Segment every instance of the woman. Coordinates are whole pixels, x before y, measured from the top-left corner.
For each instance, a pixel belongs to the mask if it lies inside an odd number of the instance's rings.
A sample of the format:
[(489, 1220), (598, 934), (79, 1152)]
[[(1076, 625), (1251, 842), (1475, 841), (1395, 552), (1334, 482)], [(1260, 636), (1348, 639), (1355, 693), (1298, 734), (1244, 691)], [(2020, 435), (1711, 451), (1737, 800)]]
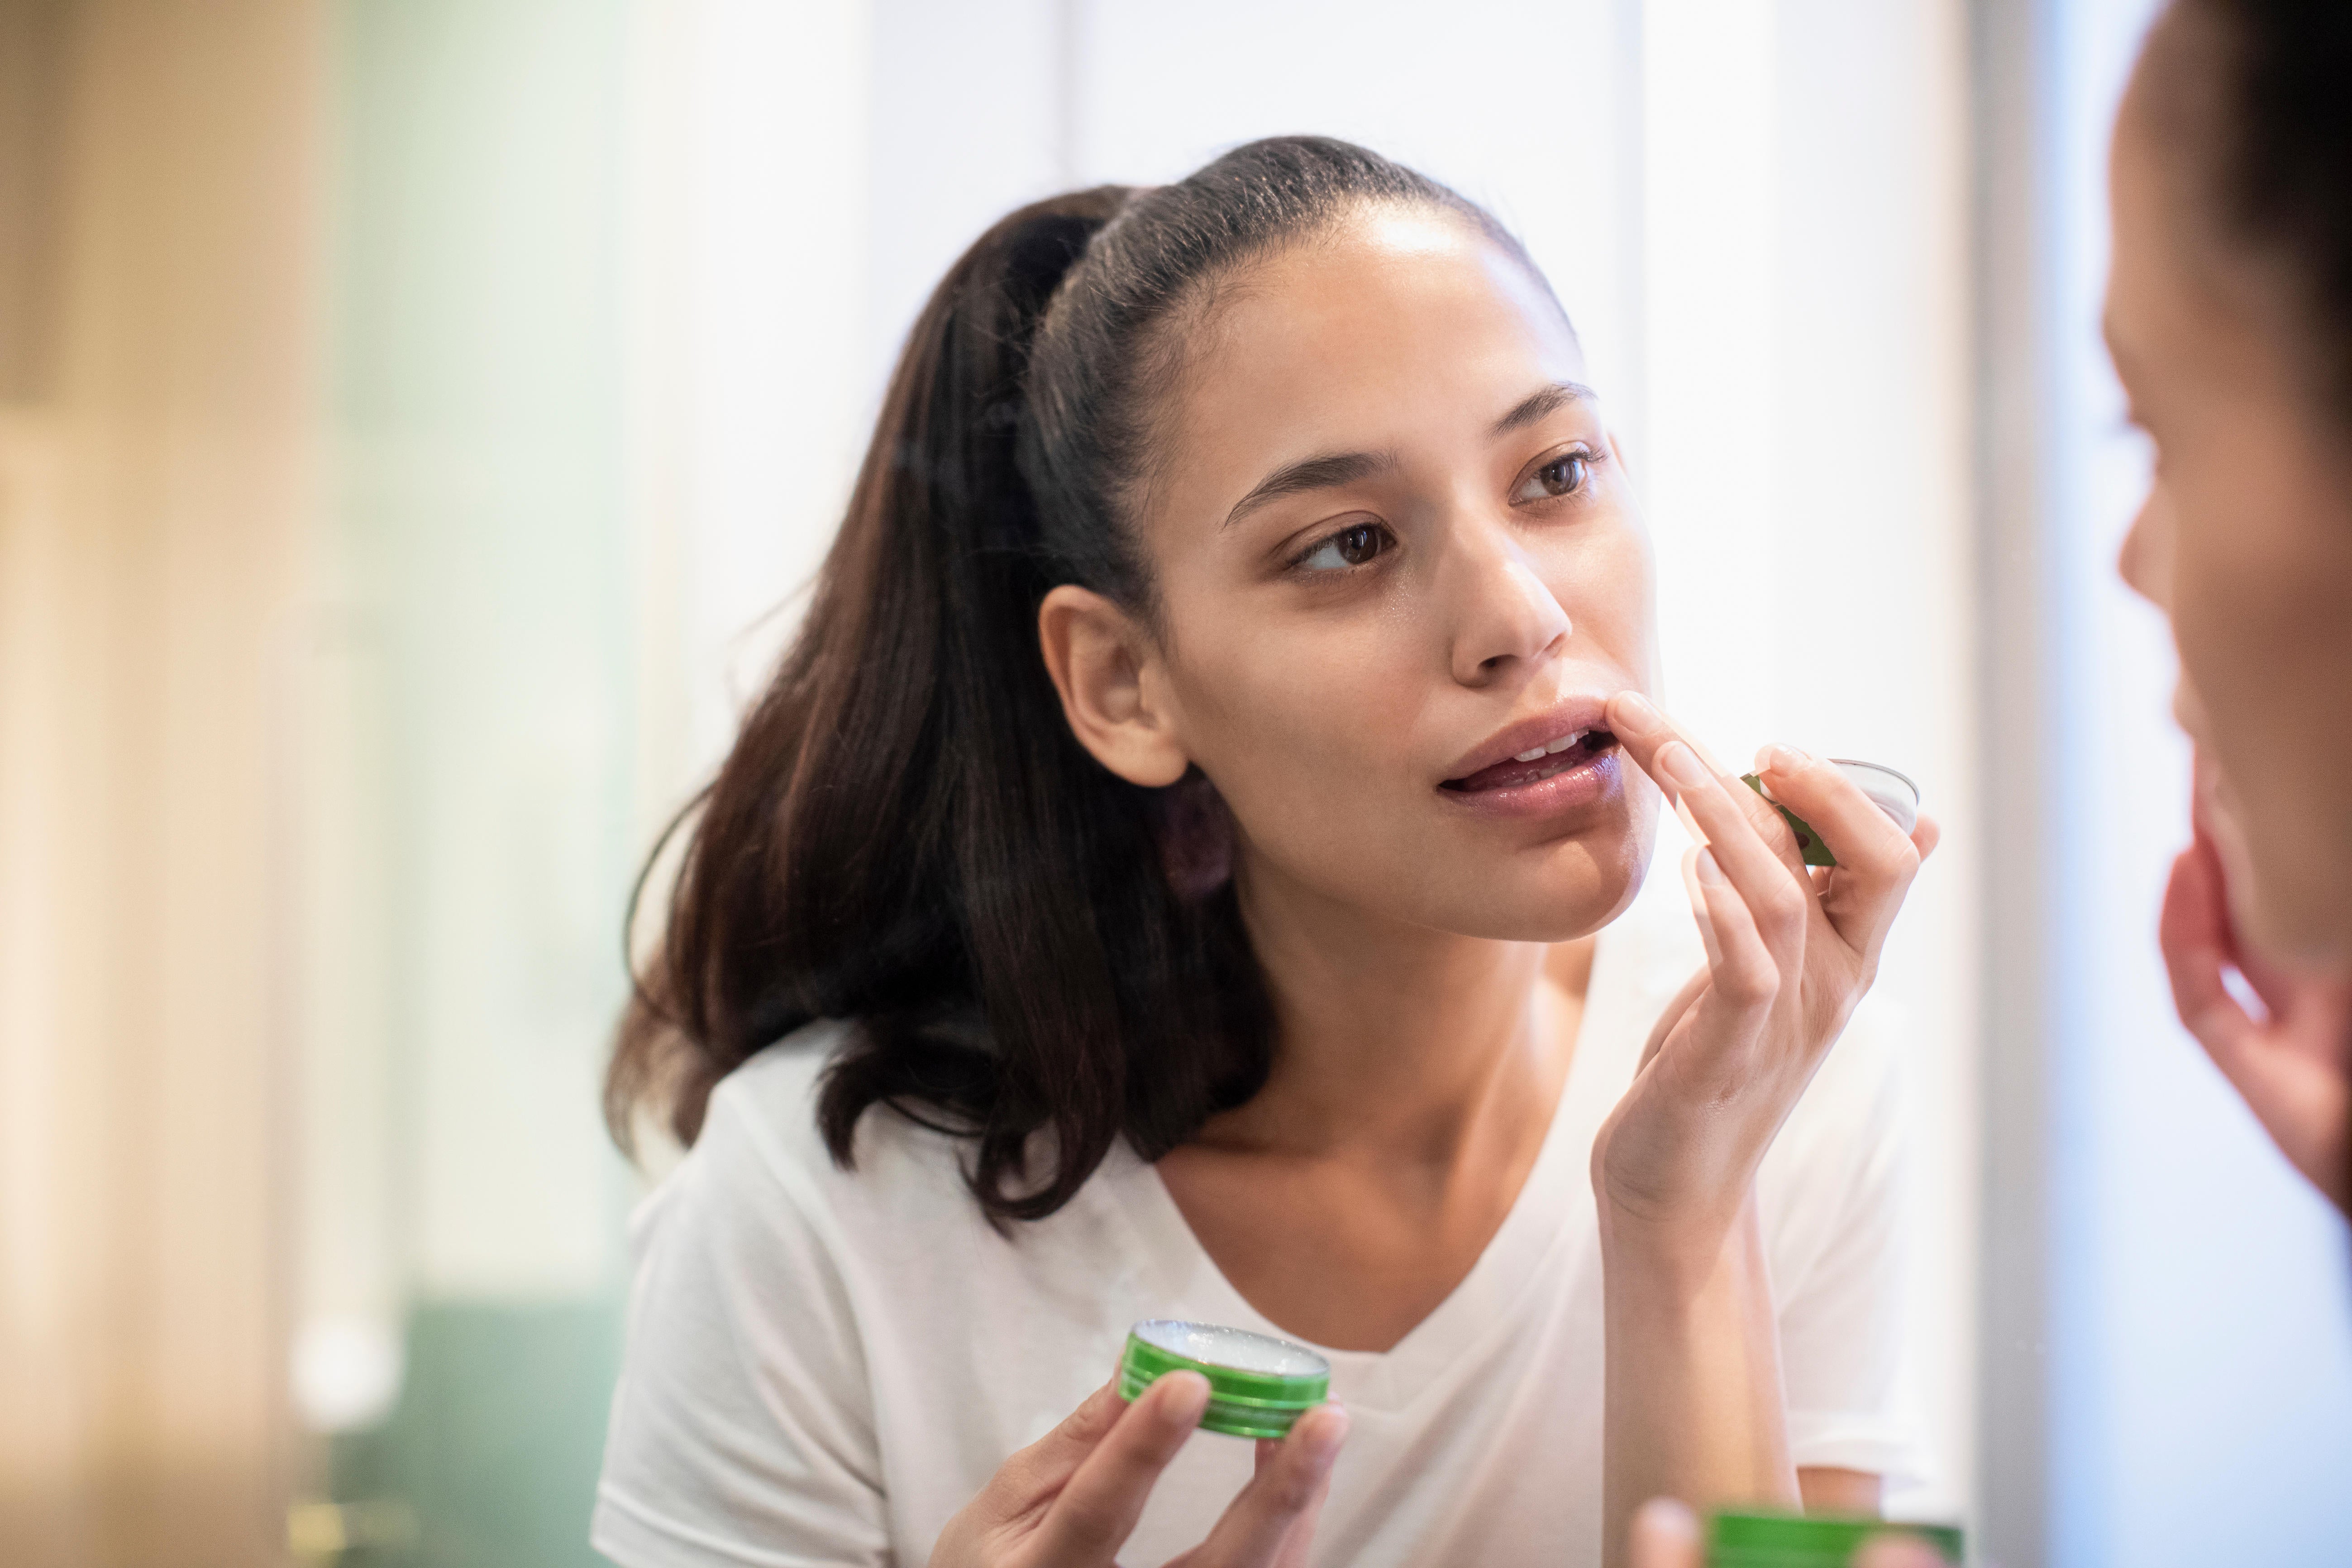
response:
[[(1810, 879), (1778, 816), (1687, 743), (1653, 705), (1650, 553), (1570, 326), (1525, 254), (1484, 212), (1446, 189), (1347, 143), (1294, 137), (1246, 145), (1171, 187), (1074, 194), (1009, 216), (959, 261), (916, 324), (806, 626), (700, 808), (658, 956), (624, 1026), (610, 1089), (617, 1125), (651, 1095), (694, 1149), (640, 1219), (638, 1277), (594, 1539), (617, 1562), (1022, 1563), (1598, 1561), (1643, 1496), (1865, 1506), (1907, 1450), (1891, 1403), (1895, 1189), (1882, 1057), (1840, 1036), (1935, 828), (1906, 837), (1833, 770), (1784, 747), (1761, 759), (1775, 794), (1818, 826), (1842, 864)], [(1206, 1386), (1176, 1373), (1125, 1406), (1104, 1382), (1132, 1320), (1199, 1317), (1314, 1342), (1332, 1357), (1334, 1398), (1276, 1445), (1192, 1436)], [(1684, 866), (1705, 963), (1659, 973), (1635, 913), (1661, 789), (1710, 844)]]
[[(2173, 868), (2161, 935), (2179, 1015), (2294, 1165), (2340, 1208), (2352, 1207), (2347, 1051), (2352, 1051), (2352, 10), (2266, 0), (2182, 0), (2154, 26), (2118, 117), (2111, 164), (2115, 238), (2106, 334), (2136, 420), (2156, 447), (2155, 480), (2122, 552), (2123, 576), (2170, 616), (2182, 664), (2175, 710), (2196, 747), (2195, 839)], [(2250, 982), (2263, 1006), (2251, 1014), (2222, 983), (2231, 967)]]

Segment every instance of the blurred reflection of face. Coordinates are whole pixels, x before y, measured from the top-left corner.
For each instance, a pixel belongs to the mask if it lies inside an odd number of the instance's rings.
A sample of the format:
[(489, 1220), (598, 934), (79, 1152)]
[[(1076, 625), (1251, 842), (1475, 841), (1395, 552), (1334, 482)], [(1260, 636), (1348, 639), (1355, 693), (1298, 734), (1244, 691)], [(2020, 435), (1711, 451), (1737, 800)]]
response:
[(2112, 168), (2114, 255), (2107, 302), (2107, 335), (2135, 416), (2156, 447), (2154, 483), (2123, 551), (2126, 580), (2169, 614), (2183, 668), (2175, 710), (2199, 751), (2199, 816), (2224, 858), (2233, 915), (2245, 936), (2276, 956), (2335, 968), (2352, 963), (2352, 432), (2287, 345), (2299, 343), (2282, 286), (2231, 255), (2213, 220), (2199, 209), (2171, 137), (2157, 126), (2145, 61), (2117, 121)]
[(1601, 706), (1612, 691), (1650, 683), (1652, 605), (1650, 551), (1572, 334), (1550, 297), (1517, 262), (1457, 218), (1418, 212), (1370, 212), (1253, 267), (1222, 293), (1192, 342), (1141, 521), (1156, 579), (1169, 684), (1185, 751), (1224, 796), (1239, 833), (1237, 869), (1246, 898), (1276, 891), (1425, 929), (1512, 940), (1558, 940), (1596, 929), (1630, 900), (1647, 858), (1656, 796), (1602, 730)]

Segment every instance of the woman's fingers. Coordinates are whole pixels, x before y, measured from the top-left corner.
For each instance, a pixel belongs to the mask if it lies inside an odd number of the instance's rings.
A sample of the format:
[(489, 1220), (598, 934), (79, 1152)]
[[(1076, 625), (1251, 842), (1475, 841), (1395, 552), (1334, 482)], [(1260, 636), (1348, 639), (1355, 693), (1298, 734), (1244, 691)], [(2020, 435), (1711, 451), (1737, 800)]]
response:
[(2256, 952), (2231, 941), (2231, 960), (2268, 1012), (2283, 1048), (2342, 1075), (2352, 1071), (2352, 986), (2342, 981), (2296, 973), (2271, 963)]
[(1796, 813), (1819, 832), (1841, 868), (1872, 879), (1908, 879), (1916, 870), (1921, 856), (1915, 842), (1838, 767), (1792, 746), (1777, 743), (1764, 747), (1757, 758), (1758, 773), (1776, 800)]
[(2180, 1019), (2232, 1083), (2239, 1083), (2257, 1026), (2225, 985), (2224, 968), (2230, 963), (2231, 943), (2218, 867), (2210, 846), (2200, 839), (2176, 858), (2165, 895), (2159, 926), (2159, 942)]
[(1643, 1504), (1634, 1514), (1631, 1528), (1630, 1568), (1704, 1568), (1701, 1535), (1696, 1519), (1686, 1506), (1672, 1499), (1656, 1498)]
[(2339, 993), (2315, 998), (2313, 1004), (2263, 1022), (2252, 1017), (2226, 986), (2225, 968), (2240, 963), (2227, 911), (2220, 864), (2210, 842), (2200, 837), (2177, 858), (2166, 895), (2158, 931), (2179, 1018), (2293, 1164), (2338, 1206), (2352, 1213), (2352, 1175), (2346, 1160), (2346, 1120), (2352, 1096), (2340, 1054), (2348, 1011)]
[(999, 1470), (996, 1481), (1024, 1497), (1050, 1496), (1061, 1487), (1115, 1426), (1129, 1406), (1118, 1396), (1116, 1377), (1093, 1391), (1070, 1415), (1039, 1439), (1012, 1456)]
[(1824, 911), (1848, 944), (1867, 954), (1875, 955), (1921, 863), (1921, 849), (1855, 784), (1834, 766), (1793, 747), (1777, 744), (1766, 747), (1758, 756), (1759, 773), (1774, 797), (1818, 831), (1838, 863), (1821, 898)]
[[(1677, 789), (1677, 798), (1703, 836), (1715, 865), (1748, 910), (1768, 947), (1776, 954), (1793, 959), (1800, 952), (1815, 903), (1810, 885), (1801, 878), (1801, 865), (1791, 864), (1794, 849), (1786, 858), (1763, 836), (1762, 826), (1730, 791), (1734, 789), (1763, 806), (1753, 792), (1735, 781), (1730, 786), (1706, 771), (1696, 752), (1677, 739), (1658, 747), (1654, 759), (1660, 774)], [(1765, 805), (1765, 812), (1775, 824), (1779, 817)]]
[(1074, 1471), (1048, 1510), (1037, 1533), (1037, 1562), (1056, 1568), (1083, 1568), (1109, 1563), (1132, 1530), (1159, 1476), (1197, 1426), (1211, 1394), (1207, 1380), (1196, 1372), (1171, 1372), (1160, 1377), (1123, 1411)]
[(1186, 1568), (1285, 1568), (1304, 1559), (1308, 1536), (1327, 1492), (1332, 1468), (1349, 1426), (1349, 1415), (1341, 1406), (1326, 1404), (1305, 1414), (1269, 1456), (1264, 1450), (1254, 1478), (1234, 1500), (1203, 1542), (1181, 1560)]
[[(1639, 1066), (1646, 1068), (1694, 1004), (1697, 1003), (1712, 984), (1713, 960), (1694, 973), (1662, 1012), (1649, 1035), (1639, 1060)], [(1686, 855), (1685, 872), (1686, 890), (1696, 889), (1695, 866)], [(1703, 896), (1692, 890), (1694, 908), (1703, 907)]]
[(1928, 858), (1940, 842), (1941, 832), (1939, 822), (1923, 811), (1918, 816), (1911, 836), (1912, 841), (1922, 862)]
[[(1694, 738), (1686, 734), (1642, 694), (1628, 689), (1610, 699), (1605, 720), (1629, 756), (1646, 773), (1685, 816), (1696, 837), (1711, 840), (1712, 831), (1696, 817), (1685, 793), (1704, 783), (1724, 790), (1723, 797), (1738, 818), (1796, 875), (1803, 864), (1793, 833), (1769, 803), (1721, 769)], [(1662, 765), (1685, 753), (1698, 763), (1687, 773), (1688, 783)]]
[(1920, 1536), (1904, 1532), (1898, 1527), (1891, 1529), (1868, 1540), (1853, 1558), (1853, 1568), (1948, 1568), (1947, 1561), (1936, 1547)]
[(1698, 846), (1686, 852), (1684, 863), (1685, 884), (1699, 925), (1708, 961), (1708, 986), (1696, 1000), (1702, 1007), (1711, 1001), (1737, 1011), (1755, 1011), (1768, 1007), (1778, 994), (1782, 973), (1745, 899), (1727, 879), (1710, 848)]
[(1612, 699), (1607, 712), (1610, 726), (1635, 760), (1687, 815), (1714, 854), (1717, 864), (1750, 909), (1769, 944), (1780, 952), (1800, 944), (1813, 905), (1810, 886), (1800, 878), (1793, 837), (1774, 811), (1742, 783), (1718, 778), (1647, 700), (1629, 690)]

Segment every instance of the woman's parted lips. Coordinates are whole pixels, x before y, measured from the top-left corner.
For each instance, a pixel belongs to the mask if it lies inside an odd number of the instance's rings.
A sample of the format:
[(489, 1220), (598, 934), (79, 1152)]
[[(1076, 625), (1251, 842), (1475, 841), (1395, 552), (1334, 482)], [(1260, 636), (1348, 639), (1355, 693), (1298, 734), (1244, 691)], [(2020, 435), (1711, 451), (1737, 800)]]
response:
[(1588, 731), (1604, 728), (1606, 695), (1583, 694), (1564, 700), (1542, 712), (1514, 722), (1495, 732), (1452, 766), (1440, 786), (1454, 785), (1488, 768), (1512, 761), (1533, 750), (1556, 748), (1554, 743)]

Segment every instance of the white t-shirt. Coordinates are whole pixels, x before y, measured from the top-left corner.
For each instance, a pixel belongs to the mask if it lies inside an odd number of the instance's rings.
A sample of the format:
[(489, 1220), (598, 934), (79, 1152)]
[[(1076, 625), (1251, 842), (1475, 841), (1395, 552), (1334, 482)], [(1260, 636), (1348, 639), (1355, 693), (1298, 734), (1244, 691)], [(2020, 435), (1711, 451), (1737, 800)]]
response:
[[(1010, 1455), (1059, 1422), (1112, 1373), (1130, 1322), (1168, 1316), (1282, 1333), (1242, 1299), (1202, 1250), (1151, 1166), (1120, 1145), (1065, 1209), (999, 1237), (963, 1186), (960, 1145), (887, 1110), (870, 1110), (858, 1127), (854, 1171), (834, 1165), (813, 1121), (815, 1080), (840, 1026), (816, 1026), (757, 1056), (719, 1086), (698, 1143), (635, 1218), (637, 1279), (591, 1540), (625, 1568), (926, 1563), (939, 1532)], [(1630, 1079), (1654, 1018), (1701, 958), (1675, 878), (1658, 877), (1674, 901), (1647, 897), (1601, 937), (1572, 1068), (1543, 1148), (1513, 1208), (1469, 1274), (1430, 1316), (1385, 1353), (1328, 1350), (1332, 1394), (1352, 1415), (1311, 1554), (1316, 1564), (1598, 1563), (1603, 1379), (1601, 1258), (1588, 1162), (1593, 1134)], [(1898, 1407), (1900, 1199), (1892, 1062), (1864, 1005), (1783, 1130), (1763, 1168), (1759, 1192), (1779, 1310), (1790, 1437), (1797, 1464), (1913, 1475), (1914, 1436)], [(1201, 1431), (1163, 1475), (1120, 1562), (1149, 1568), (1197, 1543), (1252, 1472), (1253, 1444)]]

